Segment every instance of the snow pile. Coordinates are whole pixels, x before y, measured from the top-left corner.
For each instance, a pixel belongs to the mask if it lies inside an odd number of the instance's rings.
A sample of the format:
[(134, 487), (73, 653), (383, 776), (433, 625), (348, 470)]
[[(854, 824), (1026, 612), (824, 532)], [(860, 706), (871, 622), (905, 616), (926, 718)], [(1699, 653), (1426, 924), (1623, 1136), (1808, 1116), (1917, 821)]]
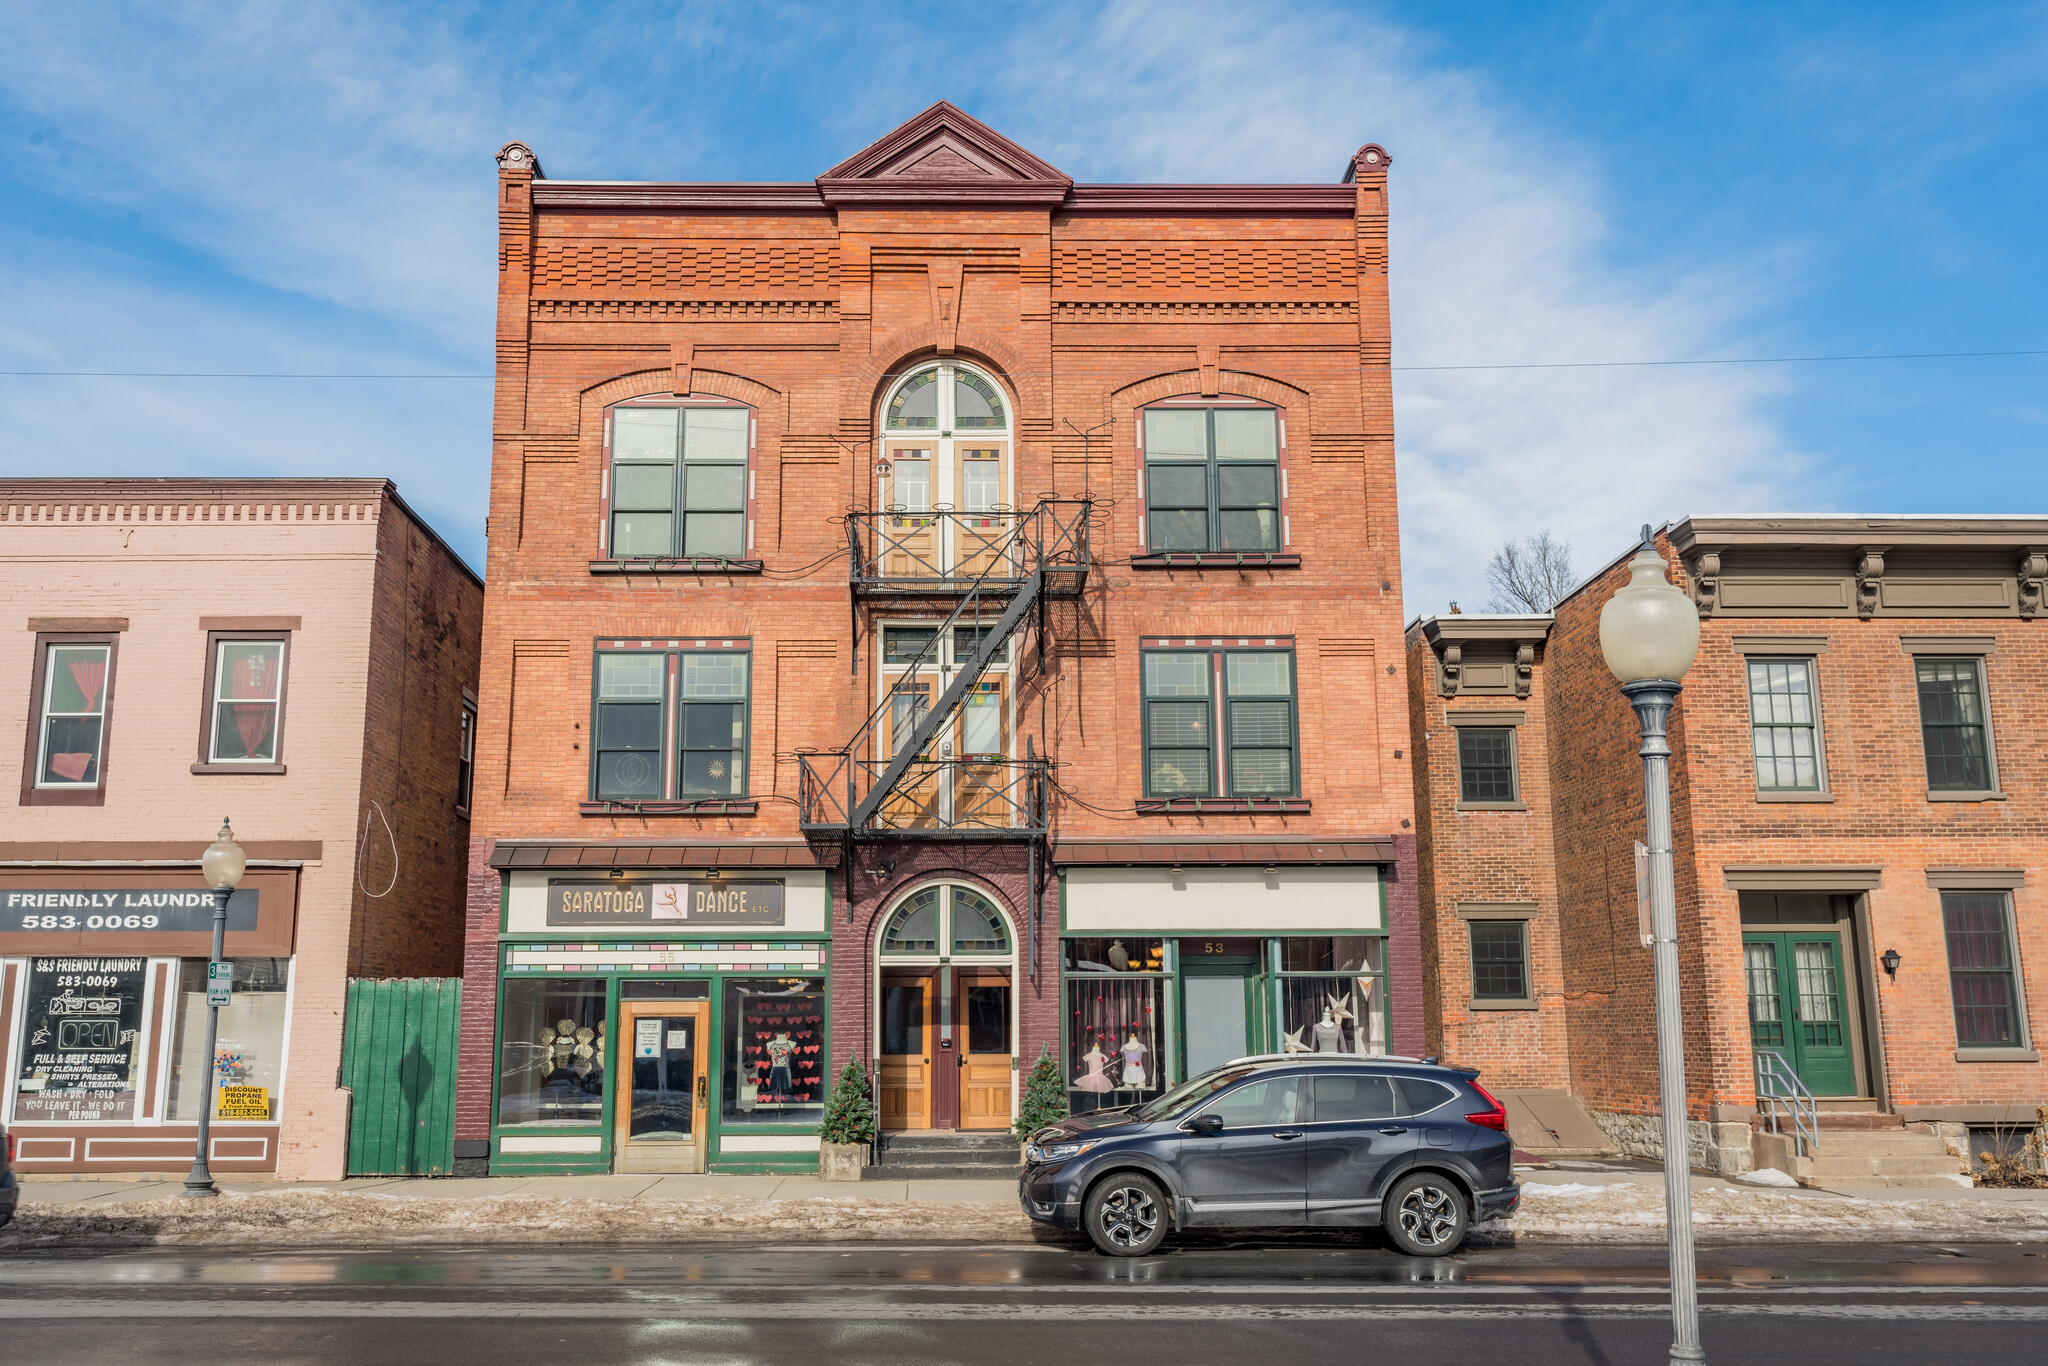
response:
[[(2014, 1241), (2048, 1240), (2048, 1202), (2001, 1202), (1954, 1199), (1869, 1200), (1775, 1189), (1704, 1187), (1693, 1192), (1695, 1233), (1704, 1241), (1723, 1243), (1917, 1240)], [(1663, 1242), (1665, 1237), (1663, 1186), (1629, 1183), (1601, 1187), (1525, 1184), (1519, 1212), (1510, 1219), (1481, 1226), (1490, 1236), (1507, 1235), (1517, 1242)]]
[(0, 1251), (41, 1247), (181, 1245), (295, 1247), (518, 1244), (585, 1245), (652, 1243), (737, 1244), (845, 1242), (978, 1244), (1033, 1241), (1031, 1226), (1013, 1204), (914, 1204), (853, 1198), (776, 1200), (753, 1199), (621, 1200), (507, 1196), (471, 1199), (430, 1199), (323, 1190), (234, 1193), (199, 1202), (181, 1198), (91, 1207), (26, 1203), (0, 1235)]
[(1797, 1188), (1799, 1183), (1792, 1175), (1774, 1168), (1760, 1168), (1754, 1171), (1738, 1174), (1732, 1179), (1748, 1185), (1786, 1188)]

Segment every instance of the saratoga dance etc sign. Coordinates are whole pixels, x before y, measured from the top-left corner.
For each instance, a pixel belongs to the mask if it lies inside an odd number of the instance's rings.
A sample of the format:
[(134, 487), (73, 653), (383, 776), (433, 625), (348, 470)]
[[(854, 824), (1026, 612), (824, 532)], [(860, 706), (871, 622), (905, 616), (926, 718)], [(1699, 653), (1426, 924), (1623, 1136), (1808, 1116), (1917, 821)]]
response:
[(677, 882), (627, 881), (550, 883), (548, 894), (546, 925), (555, 927), (639, 925), (717, 929), (729, 926), (780, 926), (784, 924), (784, 885), (778, 881), (692, 881)]
[[(201, 888), (148, 888), (113, 890), (77, 888), (73, 889), (10, 889), (0, 892), (0, 935), (12, 933), (148, 931), (161, 932), (210, 932), (221, 893)], [(227, 930), (243, 934), (257, 929), (259, 891), (242, 888), (227, 895)]]

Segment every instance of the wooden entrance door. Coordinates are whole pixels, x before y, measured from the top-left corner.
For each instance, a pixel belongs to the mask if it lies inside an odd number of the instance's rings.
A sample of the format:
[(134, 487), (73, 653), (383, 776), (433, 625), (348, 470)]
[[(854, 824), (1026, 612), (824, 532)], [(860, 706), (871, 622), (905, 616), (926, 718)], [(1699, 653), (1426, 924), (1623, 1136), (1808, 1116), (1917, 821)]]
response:
[(891, 974), (883, 976), (880, 1000), (880, 1055), (878, 1061), (881, 1127), (886, 1130), (925, 1129), (933, 1128), (932, 1064), (936, 1031), (936, 983), (934, 977)]
[(958, 969), (955, 987), (956, 1036), (963, 1040), (958, 1046), (959, 1096), (959, 1128), (987, 1130), (1008, 1129), (1012, 1122), (1012, 1080), (1015, 1060), (1012, 1038), (1012, 990), (1008, 969)]
[[(882, 823), (892, 829), (938, 828), (946, 824), (948, 796), (943, 779), (945, 770), (920, 758), (914, 761), (881, 806)], [(881, 725), (879, 761), (887, 761), (908, 743), (933, 703), (935, 681), (933, 675), (921, 672), (917, 678), (898, 677), (889, 681), (888, 705)]]
[(883, 576), (893, 579), (939, 578), (944, 576), (942, 532), (934, 512), (934, 479), (944, 472), (935, 469), (931, 446), (909, 446), (889, 443), (884, 447), (888, 470), (881, 476), (880, 493), (883, 516), (878, 520), (880, 543), (876, 548)]
[(1856, 1094), (1850, 1023), (1843, 992), (1841, 935), (1835, 931), (1805, 930), (1773, 933), (1745, 932), (1743, 939), (1753, 1047), (1781, 1052), (1815, 1096), (1848, 1096)]
[(614, 1170), (620, 1172), (687, 1173), (704, 1171), (708, 1146), (708, 1002), (653, 1000), (622, 1002), (615, 1046), (619, 1053), (613, 1075), (622, 1080), (615, 1096)]

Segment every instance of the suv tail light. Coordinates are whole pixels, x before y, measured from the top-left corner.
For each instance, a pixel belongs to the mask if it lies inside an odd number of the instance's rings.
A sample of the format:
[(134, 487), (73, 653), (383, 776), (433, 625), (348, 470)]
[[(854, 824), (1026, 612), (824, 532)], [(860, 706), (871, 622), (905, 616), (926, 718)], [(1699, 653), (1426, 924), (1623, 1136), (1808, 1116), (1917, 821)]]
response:
[(1489, 1104), (1490, 1109), (1469, 1113), (1465, 1117), (1467, 1121), (1481, 1126), (1505, 1132), (1507, 1128), (1507, 1118), (1503, 1105), (1474, 1080), (1468, 1078), (1467, 1083)]
[(16, 1149), (16, 1137), (11, 1133), (6, 1133), (5, 1138), (5, 1161), (7, 1166), (12, 1167), (15, 1161)]

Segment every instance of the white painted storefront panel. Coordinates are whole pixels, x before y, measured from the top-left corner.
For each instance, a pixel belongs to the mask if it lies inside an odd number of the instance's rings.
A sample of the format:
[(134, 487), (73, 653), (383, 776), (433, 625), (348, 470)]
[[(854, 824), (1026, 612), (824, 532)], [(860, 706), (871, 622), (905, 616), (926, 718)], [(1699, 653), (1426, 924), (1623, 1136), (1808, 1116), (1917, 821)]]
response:
[[(734, 881), (778, 881), (784, 883), (784, 919), (782, 925), (714, 926), (697, 927), (669, 922), (646, 926), (618, 925), (564, 927), (547, 925), (548, 886), (551, 880), (601, 881), (605, 870), (557, 869), (545, 870), (516, 870), (511, 873), (506, 894), (505, 933), (509, 936), (552, 936), (570, 939), (614, 939), (645, 935), (699, 935), (720, 939), (775, 937), (787, 934), (821, 934), (829, 930), (825, 871), (726, 869), (723, 876)], [(669, 880), (694, 880), (695, 874), (634, 870), (635, 880), (659, 875)]]
[(820, 1147), (820, 1138), (816, 1135), (722, 1135), (720, 1139), (720, 1154), (779, 1152), (818, 1152)]
[(1167, 867), (1076, 867), (1066, 871), (1065, 928), (1068, 932), (1247, 933), (1299, 931), (1355, 932), (1382, 928), (1378, 869), (1369, 866), (1284, 868), (1270, 876), (1258, 867), (1188, 868), (1175, 878)]

